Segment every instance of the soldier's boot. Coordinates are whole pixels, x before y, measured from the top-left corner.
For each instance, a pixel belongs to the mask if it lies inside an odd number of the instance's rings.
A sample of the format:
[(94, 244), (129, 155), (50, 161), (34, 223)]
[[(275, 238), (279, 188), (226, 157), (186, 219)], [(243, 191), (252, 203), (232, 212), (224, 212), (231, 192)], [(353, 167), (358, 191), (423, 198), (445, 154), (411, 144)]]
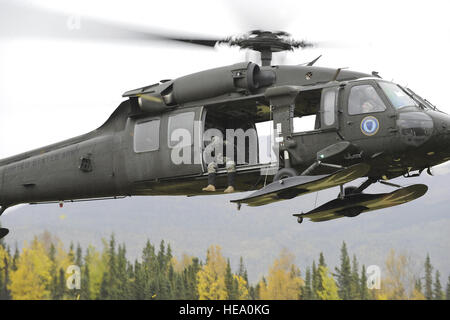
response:
[(208, 186), (202, 189), (202, 191), (213, 192), (217, 191), (216, 190), (215, 186), (213, 185), (208, 185)]
[(235, 192), (235, 187), (234, 189), (235, 182), (235, 178), (236, 172), (228, 172), (227, 176), (228, 182), (228, 186), (224, 191), (224, 193), (231, 193)]
[(224, 193), (234, 193), (235, 191), (234, 187), (232, 186), (228, 186), (224, 191)]
[(215, 182), (216, 174), (214, 173), (209, 173), (208, 176), (208, 186), (202, 189), (202, 191), (213, 192), (217, 191), (216, 190), (215, 186)]

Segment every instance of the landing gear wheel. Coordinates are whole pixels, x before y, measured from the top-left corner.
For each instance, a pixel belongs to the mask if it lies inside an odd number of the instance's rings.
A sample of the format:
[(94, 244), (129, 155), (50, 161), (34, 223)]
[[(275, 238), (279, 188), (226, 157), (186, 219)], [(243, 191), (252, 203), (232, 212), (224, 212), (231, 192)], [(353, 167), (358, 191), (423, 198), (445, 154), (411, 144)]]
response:
[(303, 221), (303, 217), (297, 217), (297, 221), (300, 225)]
[[(357, 188), (356, 186), (348, 186), (350, 187), (345, 187), (344, 190), (344, 197), (350, 194), (353, 194), (354, 192)], [(338, 199), (341, 195), (339, 192), (338, 197)]]
[(358, 188), (355, 186), (348, 186), (350, 187), (345, 187), (344, 190), (345, 195), (351, 194), (355, 192), (354, 191)]
[(297, 171), (295, 169), (291, 168), (283, 168), (276, 173), (273, 179), (274, 183), (276, 181), (280, 181), (287, 178), (293, 177), (298, 175)]

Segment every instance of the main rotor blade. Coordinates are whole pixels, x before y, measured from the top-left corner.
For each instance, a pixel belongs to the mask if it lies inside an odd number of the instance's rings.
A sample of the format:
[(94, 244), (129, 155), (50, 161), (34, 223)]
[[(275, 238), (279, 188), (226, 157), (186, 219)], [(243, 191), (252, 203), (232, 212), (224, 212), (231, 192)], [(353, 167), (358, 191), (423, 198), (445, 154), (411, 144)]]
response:
[(16, 38), (25, 37), (54, 38), (70, 40), (120, 41), (174, 41), (182, 43), (212, 47), (221, 39), (183, 35), (167, 32), (155, 32), (147, 30), (146, 28), (133, 25), (128, 25), (99, 20), (78, 15), (73, 15), (52, 11), (38, 7), (17, 2), (9, 1), (0, 1), (0, 38)]

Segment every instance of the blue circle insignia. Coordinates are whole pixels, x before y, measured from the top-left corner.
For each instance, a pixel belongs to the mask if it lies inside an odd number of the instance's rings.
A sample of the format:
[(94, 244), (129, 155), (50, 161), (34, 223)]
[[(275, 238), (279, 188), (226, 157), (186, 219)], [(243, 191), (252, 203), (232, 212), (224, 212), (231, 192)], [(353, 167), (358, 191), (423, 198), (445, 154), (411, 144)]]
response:
[(378, 132), (379, 128), (379, 123), (378, 119), (372, 116), (366, 116), (361, 122), (361, 129), (362, 133), (368, 136), (372, 136), (376, 134)]

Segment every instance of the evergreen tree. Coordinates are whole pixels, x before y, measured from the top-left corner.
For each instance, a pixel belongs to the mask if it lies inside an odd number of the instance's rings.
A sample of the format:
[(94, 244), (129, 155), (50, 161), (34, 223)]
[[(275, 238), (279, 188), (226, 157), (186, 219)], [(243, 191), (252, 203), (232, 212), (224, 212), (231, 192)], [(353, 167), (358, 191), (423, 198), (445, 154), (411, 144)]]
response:
[(83, 266), (82, 249), (79, 243), (78, 242), (77, 246), (75, 258), (75, 265), (79, 266), (80, 268), (80, 270)]
[(113, 300), (120, 299), (119, 279), (118, 264), (118, 255), (116, 251), (116, 243), (114, 234), (112, 234), (107, 248), (106, 257), (107, 262), (106, 269), (103, 274), (100, 287), (100, 299), (111, 299)]
[(157, 273), (157, 285), (159, 289), (157, 292), (158, 299), (172, 299), (173, 294), (172, 291), (173, 291), (170, 279), (169, 278), (171, 271), (171, 264), (172, 256), (170, 244), (166, 248), (163, 239), (160, 244), (160, 249), (158, 253), (157, 258), (158, 264), (156, 269)]
[(251, 301), (252, 300), (260, 300), (260, 296), (259, 294), (260, 290), (260, 286), (258, 282), (255, 286), (250, 286), (249, 293)]
[(422, 293), (423, 288), (421, 279), (419, 278), (415, 280), (415, 283), (414, 288), (417, 292)]
[(344, 241), (341, 248), (340, 268), (335, 268), (337, 279), (337, 283), (339, 295), (342, 300), (348, 300), (352, 298), (352, 280), (350, 260), (347, 250), (346, 244)]
[(135, 276), (135, 272), (133, 264), (131, 262), (127, 261), (127, 282), (128, 280), (127, 287), (127, 298), (131, 300), (135, 300), (135, 280), (136, 282)]
[(310, 300), (313, 298), (312, 295), (312, 281), (311, 272), (309, 267), (306, 268), (305, 277), (305, 284), (302, 288), (302, 299), (305, 300)]
[(225, 283), (227, 294), (227, 300), (237, 300), (238, 298), (238, 287), (232, 272), (229, 259), (228, 258), (225, 274)]
[(326, 283), (326, 280), (321, 277), (324, 275), (324, 272), (320, 272), (322, 266), (322, 269), (323, 267), (325, 271), (325, 268), (328, 274), (328, 269), (326, 265), (324, 256), (322, 252), (320, 252), (319, 257), (319, 262), (316, 274), (316, 284), (315, 295), (320, 298), (319, 294), (317, 293), (322, 292), (326, 289), (323, 286), (324, 283)]
[(160, 248), (158, 253), (157, 258), (159, 269), (160, 270), (164, 270), (166, 266), (167, 260), (166, 262), (165, 249), (165, 245), (164, 240), (161, 240), (160, 244)]
[(193, 258), (191, 264), (183, 271), (184, 286), (186, 289), (186, 299), (193, 300), (198, 300), (199, 296), (198, 297), (197, 279), (197, 275), (201, 267), (200, 263), (198, 258)]
[(51, 267), (50, 271), (51, 277), (51, 283), (50, 287), (51, 297), (54, 301), (55, 300), (61, 299), (61, 297), (58, 293), (59, 270), (57, 269), (56, 256), (56, 249), (53, 243), (54, 242), (52, 242), (49, 249), (49, 257), (51, 261)]
[(433, 282), (432, 277), (433, 266), (431, 265), (431, 261), (429, 256), (428, 253), (426, 258), (425, 265), (425, 292), (424, 292), (426, 300), (431, 300), (433, 299), (432, 282)]
[(321, 267), (319, 266), (327, 267), (324, 256), (322, 252), (320, 252), (319, 257), (319, 265), (317, 266)]
[(369, 298), (369, 293), (367, 285), (367, 278), (365, 265), (363, 265), (362, 268), (361, 272), (360, 285), (360, 299), (363, 300), (368, 300)]
[(435, 279), (433, 291), (433, 299), (436, 300), (443, 300), (444, 298), (440, 281), (440, 273), (437, 269), (435, 275)]
[(17, 244), (17, 242), (15, 246), (15, 251), (13, 257), (12, 265), (11, 267), (11, 271), (16, 271), (18, 268), (18, 262), (20, 255)]
[(132, 290), (133, 294), (132, 295), (133, 299), (140, 300), (144, 300), (146, 297), (146, 281), (144, 269), (143, 265), (141, 264), (136, 260), (134, 264), (134, 277), (132, 286)]
[(238, 276), (242, 277), (246, 282), (248, 288), (248, 282), (249, 284), (247, 271), (244, 264), (244, 263), (242, 255), (240, 258), (239, 267)]
[(126, 248), (124, 244), (118, 246), (117, 261), (117, 272), (116, 277), (117, 277), (116, 281), (117, 285), (116, 292), (116, 299), (128, 299), (129, 294), (128, 279), (127, 261), (126, 256)]
[(160, 298), (160, 287), (157, 275), (159, 270), (157, 257), (156, 255), (154, 246), (148, 241), (143, 251), (142, 260), (142, 264), (139, 269), (139, 274), (137, 274), (137, 278), (139, 275), (139, 281), (142, 281), (141, 293), (142, 299), (150, 300), (151, 299)]
[(351, 280), (350, 289), (351, 287), (350, 294), (350, 298), (353, 300), (361, 299), (361, 294), (360, 296), (361, 291), (360, 286), (360, 281), (358, 269), (358, 264), (357, 260), (356, 255), (353, 255), (352, 267)]
[(66, 283), (65, 272), (63, 268), (60, 268), (58, 274), (54, 296), (54, 299), (57, 300), (63, 300), (65, 296), (66, 290)]
[(81, 281), (81, 286), (80, 299), (83, 300), (91, 300), (90, 283), (90, 275), (88, 262), (84, 264)]
[(99, 296), (100, 300), (105, 300), (110, 299), (110, 294), (108, 277), (108, 273), (106, 272), (104, 272), (101, 283)]
[(311, 298), (312, 300), (316, 300), (317, 298), (316, 292), (317, 292), (319, 285), (319, 277), (315, 262), (316, 261), (313, 261), (312, 268), (312, 287)]

